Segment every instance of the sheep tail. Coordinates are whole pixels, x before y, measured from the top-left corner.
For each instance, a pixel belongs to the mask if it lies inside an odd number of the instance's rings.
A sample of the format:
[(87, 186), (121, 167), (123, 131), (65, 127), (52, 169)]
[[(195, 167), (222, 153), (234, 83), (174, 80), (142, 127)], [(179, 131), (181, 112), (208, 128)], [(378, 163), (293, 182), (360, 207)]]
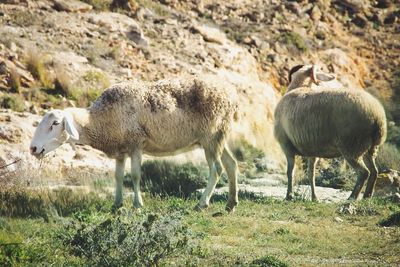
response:
[(385, 119), (383, 120), (378, 120), (376, 121), (372, 138), (373, 138), (373, 144), (376, 146), (378, 146), (384, 143), (386, 139), (387, 131), (386, 121)]

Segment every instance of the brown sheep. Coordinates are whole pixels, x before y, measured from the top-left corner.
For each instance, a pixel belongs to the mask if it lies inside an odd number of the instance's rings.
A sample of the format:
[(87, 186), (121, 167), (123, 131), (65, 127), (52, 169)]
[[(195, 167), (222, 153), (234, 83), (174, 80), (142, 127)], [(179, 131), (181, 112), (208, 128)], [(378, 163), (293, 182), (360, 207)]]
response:
[(369, 177), (364, 197), (372, 197), (378, 173), (375, 160), (379, 146), (385, 141), (387, 132), (385, 111), (379, 101), (365, 91), (347, 88), (343, 89), (324, 87), (320, 89), (311, 89), (311, 83), (317, 83), (334, 79), (333, 75), (322, 72), (314, 65), (299, 65), (290, 70), (288, 92), (282, 97), (275, 110), (275, 119), (274, 134), (286, 156), (287, 162), (287, 174), (288, 180), (287, 199), (293, 199), (293, 174), (295, 155), (308, 157), (308, 174), (311, 184), (313, 201), (317, 199), (315, 192), (315, 167), (316, 157), (331, 158), (343, 156), (359, 175), (356, 184), (350, 196), (351, 199), (357, 199), (365, 182)]

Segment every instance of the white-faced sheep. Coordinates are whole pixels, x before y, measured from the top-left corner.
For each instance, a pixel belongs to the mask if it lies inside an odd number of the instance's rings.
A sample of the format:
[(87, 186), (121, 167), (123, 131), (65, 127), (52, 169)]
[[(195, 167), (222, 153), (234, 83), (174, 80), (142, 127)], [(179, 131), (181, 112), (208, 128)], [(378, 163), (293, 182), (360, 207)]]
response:
[(36, 130), (30, 146), (31, 153), (39, 158), (65, 143), (89, 145), (104, 152), (110, 157), (116, 159), (116, 167), (115, 172), (116, 184), (115, 207), (122, 206), (122, 191), (125, 161), (127, 157), (131, 157), (131, 170), (134, 186), (134, 207), (140, 208), (143, 204), (140, 191), (142, 153), (157, 156), (172, 155), (191, 150), (199, 146), (204, 148), (206, 159), (210, 170), (210, 174), (207, 186), (201, 197), (198, 207), (203, 208), (209, 206), (209, 201), (224, 166), (229, 179), (229, 196), (226, 210), (232, 211), (238, 203), (237, 180), (237, 163), (226, 145), (225, 141), (237, 108), (234, 91), (214, 77), (198, 76), (163, 80), (151, 83), (139, 82), (132, 82), (117, 84), (105, 90), (99, 98), (87, 109), (79, 108), (68, 108), (64, 110), (53, 110), (46, 113)]
[(290, 70), (288, 91), (282, 98), (275, 109), (275, 119), (274, 134), (286, 156), (287, 162), (287, 174), (288, 180), (287, 199), (293, 199), (293, 173), (295, 156), (299, 155), (308, 158), (308, 174), (311, 184), (313, 201), (317, 199), (315, 192), (315, 169), (316, 157), (331, 158), (343, 156), (346, 160), (358, 173), (358, 178), (350, 197), (352, 199), (357, 199), (367, 178), (369, 177), (365, 192), (364, 197), (372, 196), (378, 173), (375, 161), (378, 148), (386, 139), (386, 118), (384, 110), (378, 100), (363, 90), (345, 88), (341, 89), (334, 89), (322, 86), (321, 89), (311, 89), (311, 83), (319, 84), (320, 81), (328, 81), (334, 79), (333, 75), (322, 72), (314, 65), (299, 65)]

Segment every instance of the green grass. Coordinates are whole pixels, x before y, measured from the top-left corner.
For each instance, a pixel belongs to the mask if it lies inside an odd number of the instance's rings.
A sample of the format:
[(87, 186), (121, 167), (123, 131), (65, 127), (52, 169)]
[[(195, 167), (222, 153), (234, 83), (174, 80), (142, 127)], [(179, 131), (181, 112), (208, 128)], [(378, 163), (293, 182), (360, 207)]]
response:
[[(338, 211), (342, 204), (315, 203), (304, 201), (289, 202), (270, 198), (257, 197), (251, 194), (241, 194), (240, 203), (235, 213), (229, 214), (224, 211), (225, 202), (224, 198), (214, 198), (210, 209), (200, 212), (193, 211), (198, 199), (184, 199), (173, 197), (159, 198), (146, 193), (144, 197), (145, 207), (139, 212), (131, 210), (131, 198), (125, 198), (125, 207), (119, 210), (116, 215), (110, 214), (112, 198), (100, 199), (93, 196), (85, 198), (82, 192), (69, 192), (67, 197), (65, 193), (59, 195), (57, 215), (45, 219), (27, 214), (16, 216), (1, 209), (3, 216), (0, 220), (0, 260), (14, 266), (60, 265), (77, 266), (88, 263), (91, 259), (74, 252), (75, 241), (77, 237), (94, 254), (97, 250), (92, 250), (90, 235), (98, 233), (96, 229), (100, 228), (104, 235), (115, 238), (113, 234), (107, 230), (108, 224), (120, 227), (134, 227), (129, 223), (156, 214), (157, 220), (165, 220), (182, 224), (189, 231), (180, 242), (187, 242), (184, 249), (175, 250), (172, 244), (171, 252), (159, 261), (160, 266), (315, 266), (323, 264), (332, 266), (344, 263), (348, 266), (371, 265), (393, 265), (400, 264), (398, 256), (400, 249), (400, 229), (395, 223), (390, 227), (379, 226), (386, 221), (398, 221), (399, 205), (377, 198), (356, 203), (356, 214), (350, 215)], [(109, 256), (121, 261), (115, 240), (111, 248), (116, 253)], [(48, 199), (44, 192), (37, 192), (36, 198)], [(18, 204), (3, 197), (2, 202)], [(154, 240), (153, 244), (159, 244), (155, 236), (151, 235)], [(171, 214), (180, 214), (177, 219)], [(111, 244), (104, 241), (103, 245), (107, 246)], [(339, 216), (342, 221), (334, 219)], [(32, 205), (26, 202), (25, 206)], [(91, 201), (95, 203), (86, 204)]]

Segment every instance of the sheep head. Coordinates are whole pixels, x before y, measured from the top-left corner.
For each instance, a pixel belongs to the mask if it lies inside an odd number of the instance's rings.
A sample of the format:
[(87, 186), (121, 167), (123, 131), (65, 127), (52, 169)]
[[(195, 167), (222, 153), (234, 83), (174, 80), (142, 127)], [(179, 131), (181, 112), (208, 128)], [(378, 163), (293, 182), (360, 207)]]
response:
[(61, 110), (53, 110), (46, 113), (41, 121), (38, 126), (35, 132), (30, 145), (30, 153), (39, 159), (44, 157), (48, 153), (54, 150), (60, 146), (68, 141), (75, 140), (79, 140), (79, 134), (74, 124), (72, 115), (68, 112)]
[(292, 90), (299, 87), (306, 86), (311, 86), (311, 83), (316, 83), (314, 84), (319, 85), (321, 81), (325, 82), (330, 81), (336, 78), (335, 75), (326, 73), (320, 70), (320, 68), (316, 65), (298, 65), (294, 67), (289, 71), (289, 78), (288, 76), (289, 82), (288, 91)]

